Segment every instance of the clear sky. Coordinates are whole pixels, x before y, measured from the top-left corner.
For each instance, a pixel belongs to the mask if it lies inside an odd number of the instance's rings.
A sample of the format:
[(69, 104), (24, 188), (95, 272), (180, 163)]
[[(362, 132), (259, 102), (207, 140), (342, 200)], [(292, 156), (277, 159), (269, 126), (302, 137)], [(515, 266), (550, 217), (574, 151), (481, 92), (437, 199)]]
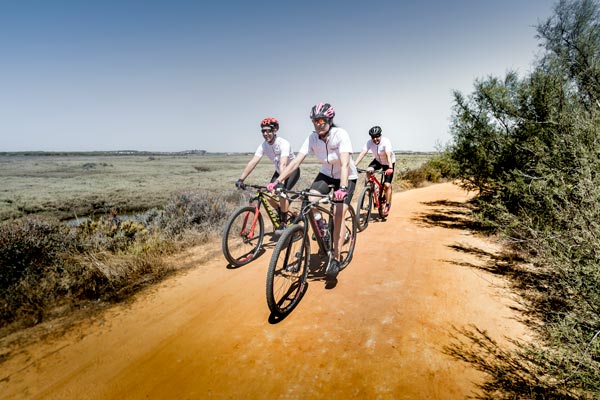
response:
[(450, 140), (449, 129), (453, 89), (470, 94), (475, 79), (491, 75), (502, 76), (510, 69), (526, 75), (540, 50), (534, 26), (552, 15), (555, 0), (442, 0), (398, 1), (362, 0), (240, 1), (122, 0), (116, 1), (0, 0), (0, 151), (75, 151), (120, 150), (177, 151), (199, 149), (213, 152), (232, 151), (254, 151), (262, 141), (258, 123), (266, 115), (280, 119), (280, 136), (290, 140), (295, 151), (313, 128), (308, 116), (312, 105), (321, 101), (332, 103), (336, 110), (335, 123), (349, 131), (355, 151), (361, 150), (371, 126), (380, 125), (397, 150), (430, 151)]

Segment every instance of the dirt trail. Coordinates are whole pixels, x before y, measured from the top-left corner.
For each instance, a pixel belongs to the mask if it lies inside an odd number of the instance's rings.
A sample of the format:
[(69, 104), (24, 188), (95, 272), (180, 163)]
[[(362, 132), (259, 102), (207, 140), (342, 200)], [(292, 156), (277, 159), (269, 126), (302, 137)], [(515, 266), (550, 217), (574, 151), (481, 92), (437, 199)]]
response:
[[(223, 258), (219, 256), (142, 294), (130, 305), (116, 307), (105, 314), (101, 323), (88, 324), (73, 330), (60, 339), (31, 346), (22, 354), (3, 364), (0, 374), (0, 399), (252, 399), (348, 399), (463, 399), (474, 391), (483, 377), (467, 365), (456, 361), (443, 354), (442, 347), (450, 341), (451, 326), (477, 325), (502, 343), (504, 336), (523, 337), (526, 331), (512, 315), (510, 295), (502, 280), (474, 267), (489, 261), (483, 254), (497, 252), (495, 245), (464, 230), (460, 224), (468, 194), (451, 184), (439, 184), (425, 188), (395, 194), (392, 214), (387, 222), (371, 222), (367, 230), (359, 234), (354, 259), (349, 267), (340, 273), (337, 287), (327, 290), (323, 281), (310, 279), (308, 290), (298, 307), (283, 321), (271, 324), (265, 298), (265, 277), (270, 251), (253, 263), (237, 269), (228, 269)], [(481, 251), (460, 251), (462, 247)]]

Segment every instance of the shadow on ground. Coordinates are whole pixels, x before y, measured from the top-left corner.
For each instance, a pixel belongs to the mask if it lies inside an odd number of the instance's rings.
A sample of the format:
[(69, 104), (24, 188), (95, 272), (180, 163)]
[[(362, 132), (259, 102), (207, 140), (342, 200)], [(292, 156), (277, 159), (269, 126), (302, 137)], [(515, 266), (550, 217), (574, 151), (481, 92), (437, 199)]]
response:
[(471, 215), (474, 207), (468, 203), (455, 202), (446, 200), (441, 201), (425, 202), (421, 203), (431, 208), (431, 210), (427, 212), (417, 216), (413, 219), (416, 223), (422, 226), (432, 226), (453, 229), (465, 229), (470, 230), (485, 231), (484, 227), (480, 224), (474, 221)]
[[(487, 332), (474, 325), (464, 327), (452, 327), (452, 343), (443, 349), (444, 353), (451, 357), (466, 362), (486, 375), (485, 381), (479, 385), (481, 392), (473, 395), (473, 398), (486, 400), (515, 398), (548, 399), (552, 398), (569, 399), (577, 398), (564, 391), (564, 387), (546, 381), (537, 376), (535, 365), (535, 346), (507, 338), (512, 347), (508, 349), (489, 336)], [(563, 300), (543, 294), (546, 281), (553, 278), (529, 264), (520, 255), (506, 247), (498, 252), (492, 252), (478, 247), (461, 244), (453, 244), (448, 246), (455, 251), (474, 256), (478, 260), (473, 263), (448, 260), (448, 265), (460, 266), (482, 271), (505, 278), (515, 295), (516, 305), (512, 307), (519, 319), (535, 333), (540, 327), (549, 311), (564, 308)], [(460, 229), (482, 234), (492, 234), (491, 230), (476, 222), (472, 215), (474, 208), (473, 204), (447, 201), (423, 202), (428, 207), (427, 211), (415, 217), (414, 221), (422, 226), (439, 227), (450, 229)]]

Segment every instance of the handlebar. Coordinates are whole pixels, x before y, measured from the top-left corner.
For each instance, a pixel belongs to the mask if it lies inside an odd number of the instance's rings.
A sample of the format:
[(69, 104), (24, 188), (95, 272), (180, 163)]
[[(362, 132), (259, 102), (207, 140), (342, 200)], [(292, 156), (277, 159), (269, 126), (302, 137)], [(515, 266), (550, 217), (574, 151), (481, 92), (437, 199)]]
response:
[(357, 168), (357, 172), (360, 173), (374, 173), (378, 172), (382, 173), (386, 172), (382, 169), (381, 169), (370, 171), (367, 169), (365, 169)]
[(333, 196), (331, 190), (328, 194), (324, 194), (316, 192), (311, 192), (311, 190), (307, 189), (299, 191), (288, 189), (282, 188), (278, 188), (280, 189), (276, 189), (276, 193), (283, 197), (288, 198), (288, 194), (294, 195), (295, 197), (294, 199), (299, 197), (303, 198), (307, 198), (312, 196), (315, 197), (320, 197), (321, 199), (316, 202), (311, 203), (327, 203), (333, 200)]

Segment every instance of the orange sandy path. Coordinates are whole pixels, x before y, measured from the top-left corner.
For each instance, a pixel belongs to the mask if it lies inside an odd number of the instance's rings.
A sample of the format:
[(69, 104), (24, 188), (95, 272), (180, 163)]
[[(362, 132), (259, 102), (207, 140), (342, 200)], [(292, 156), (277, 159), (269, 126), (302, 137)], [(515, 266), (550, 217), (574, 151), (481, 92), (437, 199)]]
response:
[[(80, 326), (58, 340), (32, 345), (21, 354), (4, 363), (0, 375), (0, 399), (322, 399), (463, 399), (477, 389), (481, 374), (443, 354), (442, 347), (450, 341), (451, 326), (477, 325), (502, 343), (504, 336), (519, 338), (525, 336), (525, 328), (514, 319), (509, 292), (501, 279), (469, 266), (482, 264), (488, 260), (450, 247), (457, 244), (493, 253), (499, 249), (496, 245), (460, 228), (426, 222), (423, 216), (458, 211), (450, 202), (464, 203), (471, 196), (449, 182), (395, 194), (392, 212), (388, 222), (372, 221), (367, 230), (359, 234), (354, 258), (349, 267), (340, 274), (336, 288), (326, 289), (323, 281), (310, 279), (308, 290), (298, 307), (284, 320), (276, 324), (270, 323), (265, 297), (265, 280), (270, 251), (253, 263), (237, 269), (228, 269), (223, 257), (219, 256), (142, 294), (132, 304), (115, 307), (103, 316), (102, 322)], [(186, 262), (195, 257), (192, 251)]]

